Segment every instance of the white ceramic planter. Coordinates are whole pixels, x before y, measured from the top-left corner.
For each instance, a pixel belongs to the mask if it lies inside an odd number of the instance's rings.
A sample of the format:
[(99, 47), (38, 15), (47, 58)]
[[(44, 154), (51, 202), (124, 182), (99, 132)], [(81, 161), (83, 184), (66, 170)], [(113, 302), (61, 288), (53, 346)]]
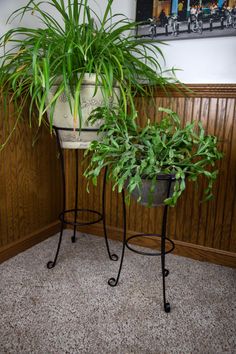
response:
[[(66, 131), (60, 130), (59, 133), (62, 148), (67, 149), (85, 149), (89, 147), (91, 141), (95, 140), (99, 140), (101, 137), (97, 134), (97, 130), (98, 130), (102, 123), (102, 116), (100, 122), (98, 122), (92, 126), (88, 122), (88, 118), (93, 110), (98, 107), (102, 105), (104, 101), (101, 89), (99, 86), (95, 96), (94, 94), (95, 88), (95, 84), (96, 74), (85, 74), (85, 76), (81, 87), (80, 98), (82, 113), (82, 122), (81, 129), (86, 129), (89, 131)], [(59, 128), (75, 128), (73, 119), (73, 115), (71, 113), (69, 104), (66, 96), (63, 92), (59, 98), (56, 104), (53, 119), (53, 125)], [(114, 97), (110, 99), (116, 101), (119, 96), (119, 88), (114, 86)], [(50, 92), (48, 99), (51, 100), (58, 86), (53, 86)], [(79, 128), (79, 117), (78, 122), (76, 128)], [(47, 112), (49, 118), (50, 111)], [(73, 105), (73, 99), (72, 101), (72, 107)]]

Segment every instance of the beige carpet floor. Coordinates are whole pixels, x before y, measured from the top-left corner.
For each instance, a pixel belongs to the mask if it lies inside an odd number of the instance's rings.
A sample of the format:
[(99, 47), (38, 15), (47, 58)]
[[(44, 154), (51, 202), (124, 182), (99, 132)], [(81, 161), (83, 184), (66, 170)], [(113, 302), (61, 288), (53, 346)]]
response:
[[(168, 315), (163, 311), (162, 296), (162, 287), (159, 257), (140, 256), (126, 249), (124, 264), (118, 287), (112, 288), (106, 283), (109, 278), (116, 275), (119, 263), (109, 261), (107, 256), (103, 238), (88, 235), (78, 234), (77, 242), (72, 245), (69, 234), (63, 240), (62, 247), (56, 267), (50, 270), (46, 268), (47, 261), (53, 258), (58, 238), (58, 234), (0, 265), (0, 353), (29, 354), (62, 354), (66, 353), (93, 354), (121, 354), (196, 353), (209, 354), (236, 353), (236, 273), (234, 269), (196, 261), (172, 255), (167, 255), (167, 264), (170, 274), (167, 278), (167, 297), (171, 305), (171, 311)], [(119, 254), (122, 243), (111, 241), (111, 249)]]

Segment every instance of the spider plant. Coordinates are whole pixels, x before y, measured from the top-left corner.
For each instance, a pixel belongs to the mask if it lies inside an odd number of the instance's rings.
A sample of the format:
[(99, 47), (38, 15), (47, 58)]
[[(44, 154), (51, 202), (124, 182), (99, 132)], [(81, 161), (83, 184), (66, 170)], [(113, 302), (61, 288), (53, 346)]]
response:
[(217, 148), (217, 139), (215, 136), (206, 134), (201, 123), (191, 122), (182, 127), (180, 118), (176, 113), (169, 109), (159, 108), (159, 111), (164, 111), (164, 116), (159, 123), (151, 124), (149, 120), (144, 128), (139, 127), (136, 122), (136, 117), (134, 113), (122, 118), (122, 112), (110, 111), (105, 108), (96, 109), (90, 119), (97, 120), (102, 112), (105, 118), (105, 122), (101, 130), (107, 132), (102, 142), (94, 141), (86, 153), (92, 152), (89, 164), (84, 174), (89, 180), (91, 179), (96, 186), (98, 176), (103, 168), (107, 167), (107, 175), (113, 184), (113, 189), (117, 186), (120, 193), (125, 186), (128, 193), (128, 200), (131, 193), (136, 189), (141, 190), (143, 179), (151, 180), (151, 184), (149, 194), (149, 207), (152, 203), (152, 196), (155, 186), (158, 186), (157, 175), (175, 175), (176, 181), (174, 188), (173, 195), (164, 201), (171, 206), (176, 205), (178, 199), (185, 189), (187, 180), (197, 181), (198, 177), (202, 175), (207, 178), (207, 185), (205, 189), (205, 200), (212, 198), (212, 188), (218, 172), (216, 168), (212, 168), (217, 160), (222, 158), (222, 154)]
[[(164, 89), (166, 85), (177, 82), (169, 72), (162, 72), (161, 63), (164, 58), (158, 42), (152, 42), (144, 38), (136, 38), (135, 33), (137, 23), (128, 19), (123, 15), (115, 14), (111, 11), (113, 0), (107, 0), (107, 5), (103, 15), (100, 19), (88, 4), (88, 0), (30, 0), (26, 5), (13, 12), (7, 21), (10, 21), (28, 16), (33, 16), (42, 23), (42, 28), (17, 27), (9, 30), (0, 38), (0, 46), (5, 50), (0, 60), (0, 81), (1, 93), (5, 100), (9, 97), (15, 105), (17, 120), (21, 115), (25, 103), (29, 101), (29, 124), (35, 117), (39, 126), (45, 121), (45, 113), (50, 107), (50, 128), (52, 129), (55, 105), (61, 94), (65, 94), (70, 106), (71, 112), (74, 118), (75, 127), (80, 127), (81, 119), (80, 91), (85, 74), (96, 74), (95, 94), (100, 85), (102, 89), (105, 104), (109, 105), (114, 83), (119, 87), (120, 94), (119, 103), (126, 117), (128, 105), (135, 112), (134, 97), (137, 92), (143, 95), (150, 95), (154, 85), (161, 85)], [(50, 92), (55, 85), (57, 87), (52, 98), (48, 99)], [(50, 10), (45, 11), (44, 7), (45, 3)], [(36, 118), (34, 109), (36, 105), (37, 111)]]

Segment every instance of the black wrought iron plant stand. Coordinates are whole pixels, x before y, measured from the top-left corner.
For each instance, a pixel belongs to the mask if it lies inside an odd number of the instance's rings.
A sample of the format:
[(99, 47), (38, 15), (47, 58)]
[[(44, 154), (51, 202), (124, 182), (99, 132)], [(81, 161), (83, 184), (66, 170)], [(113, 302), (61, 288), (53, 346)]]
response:
[[(145, 233), (132, 235), (132, 236), (127, 238), (126, 210), (125, 197), (124, 189), (122, 192), (123, 216), (123, 244), (122, 251), (118, 273), (116, 278), (113, 277), (108, 280), (108, 284), (114, 288), (118, 283), (120, 276), (124, 259), (125, 248), (127, 247), (130, 250), (141, 255), (154, 256), (160, 256), (161, 258), (162, 281), (163, 285), (163, 293), (164, 309), (166, 313), (170, 312), (170, 303), (166, 299), (166, 284), (165, 279), (169, 274), (169, 270), (165, 268), (165, 255), (173, 251), (175, 246), (173, 241), (166, 237), (167, 216), (168, 212), (168, 205), (164, 205), (164, 209), (162, 223), (162, 229), (161, 234), (151, 234)], [(134, 248), (128, 243), (132, 240), (139, 237), (151, 237), (157, 237), (161, 238), (161, 248), (159, 252), (145, 252)], [(167, 184), (167, 193), (166, 198), (169, 198), (171, 191), (171, 186), (175, 179), (174, 175), (167, 175), (164, 177), (158, 176), (157, 180), (166, 180)], [(171, 245), (170, 249), (166, 250), (166, 241)]]
[[(75, 203), (73, 209), (66, 209), (66, 186), (65, 169), (64, 154), (64, 150), (61, 145), (59, 131), (73, 131), (73, 128), (59, 128), (53, 125), (53, 128), (56, 134), (57, 144), (59, 152), (61, 166), (62, 182), (62, 211), (59, 215), (59, 219), (61, 222), (61, 226), (58, 244), (54, 260), (47, 263), (47, 268), (51, 269), (55, 267), (59, 253), (65, 225), (73, 225), (73, 234), (71, 238), (73, 244), (76, 240), (76, 232), (78, 227), (95, 224), (101, 221), (103, 222), (103, 226), (105, 242), (109, 258), (113, 261), (117, 261), (119, 257), (115, 254), (112, 254), (110, 251), (107, 234), (106, 225), (105, 211), (106, 205), (105, 206), (106, 194), (106, 170), (105, 172), (103, 181), (102, 200), (102, 213), (95, 210), (88, 209), (78, 208), (78, 189), (79, 175), (78, 170), (79, 166), (78, 159), (78, 149), (74, 149), (75, 155)], [(84, 212), (93, 214), (97, 216), (96, 220), (85, 222), (79, 222), (78, 219), (79, 214), (84, 213)], [(74, 215), (73, 216), (73, 221), (72, 221), (65, 217), (70, 214)], [(76, 131), (80, 131), (77, 128)], [(82, 129), (85, 131), (87, 129)]]
[[(78, 149), (74, 149), (75, 153), (75, 203), (73, 209), (66, 209), (66, 181), (65, 174), (64, 151), (61, 145), (59, 133), (60, 130), (69, 131), (74, 131), (70, 128), (59, 128), (54, 126), (53, 128), (56, 134), (58, 148), (60, 157), (62, 178), (62, 187), (63, 197), (62, 212), (58, 215), (61, 222), (61, 228), (56, 252), (53, 261), (49, 261), (46, 268), (51, 269), (55, 267), (58, 257), (61, 245), (62, 238), (65, 225), (69, 225), (73, 226), (73, 234), (71, 238), (73, 244), (76, 240), (76, 232), (78, 227), (94, 224), (102, 221), (103, 225), (104, 235), (106, 247), (110, 260), (117, 261), (119, 257), (115, 254), (110, 252), (109, 244), (107, 235), (105, 211), (106, 207), (105, 203), (106, 197), (106, 183), (107, 169), (105, 169), (102, 193), (102, 213), (95, 210), (78, 208), (78, 170), (79, 166), (78, 161)], [(118, 283), (120, 276), (124, 259), (125, 248), (142, 255), (153, 256), (161, 256), (162, 281), (163, 285), (163, 293), (164, 309), (166, 313), (170, 312), (170, 305), (166, 298), (166, 288), (165, 279), (169, 274), (169, 270), (165, 268), (165, 255), (173, 251), (175, 246), (173, 241), (166, 237), (167, 216), (168, 210), (168, 205), (164, 205), (164, 209), (162, 223), (162, 229), (161, 234), (147, 234), (149, 233), (136, 234), (127, 238), (126, 208), (125, 199), (125, 193), (122, 189), (123, 224), (123, 236), (122, 249), (117, 277), (113, 277), (108, 280), (108, 284), (112, 287), (115, 287)], [(157, 237), (161, 238), (161, 248), (159, 252), (145, 252), (134, 248), (128, 243), (132, 240), (139, 237), (151, 237)], [(97, 216), (96, 220), (85, 222), (78, 222), (78, 215), (84, 212), (90, 213)], [(158, 179), (164, 179), (167, 181), (168, 185), (166, 198), (169, 198), (171, 190), (171, 184), (176, 180), (171, 174), (164, 177), (158, 177)], [(66, 218), (68, 214), (73, 214), (73, 221)], [(170, 249), (166, 251), (166, 240), (171, 245)]]

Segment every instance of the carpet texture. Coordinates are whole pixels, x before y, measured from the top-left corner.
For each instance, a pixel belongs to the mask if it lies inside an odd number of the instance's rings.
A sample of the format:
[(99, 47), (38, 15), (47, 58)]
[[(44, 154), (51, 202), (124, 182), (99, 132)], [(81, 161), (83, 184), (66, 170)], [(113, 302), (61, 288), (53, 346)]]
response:
[[(166, 262), (171, 274), (166, 278), (167, 288), (167, 299), (171, 305), (171, 312), (167, 315), (163, 310), (160, 258), (143, 256), (134, 253), (126, 249), (124, 263), (118, 287), (112, 288), (106, 283), (109, 278), (116, 276), (119, 264), (108, 259), (103, 238), (78, 233), (76, 243), (72, 245), (69, 233), (65, 232), (61, 250), (56, 267), (50, 270), (46, 268), (47, 261), (52, 260), (56, 249), (58, 234), (0, 265), (0, 353), (26, 354), (30, 353), (47, 354), (77, 353), (82, 354), (123, 354), (196, 353), (209, 354), (236, 353), (236, 273), (234, 269), (196, 261), (172, 255), (167, 255)], [(121, 242), (110, 241), (111, 249), (119, 254), (121, 250)]]

